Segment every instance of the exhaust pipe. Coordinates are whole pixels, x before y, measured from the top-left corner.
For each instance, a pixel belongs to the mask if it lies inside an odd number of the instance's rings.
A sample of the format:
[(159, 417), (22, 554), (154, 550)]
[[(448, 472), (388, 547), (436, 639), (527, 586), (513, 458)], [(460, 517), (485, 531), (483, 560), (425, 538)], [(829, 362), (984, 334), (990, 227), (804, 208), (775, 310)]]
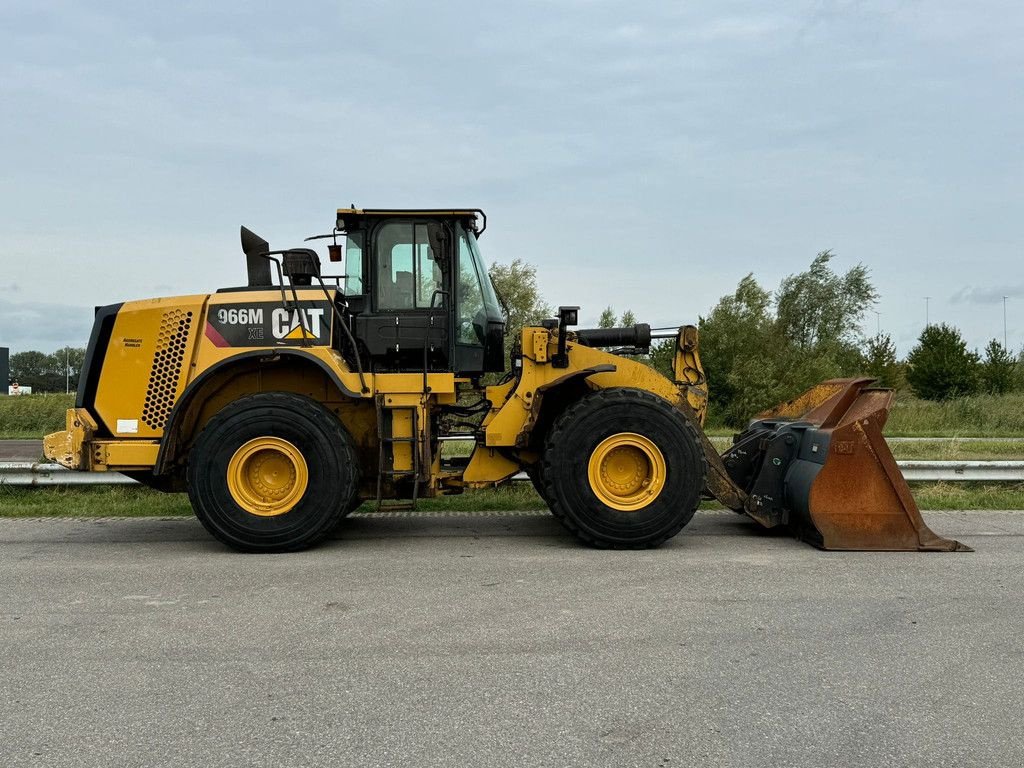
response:
[(262, 287), (273, 286), (270, 264), (269, 260), (260, 255), (269, 252), (269, 243), (244, 226), (241, 226), (240, 231), (241, 246), (246, 258), (248, 286), (253, 287)]

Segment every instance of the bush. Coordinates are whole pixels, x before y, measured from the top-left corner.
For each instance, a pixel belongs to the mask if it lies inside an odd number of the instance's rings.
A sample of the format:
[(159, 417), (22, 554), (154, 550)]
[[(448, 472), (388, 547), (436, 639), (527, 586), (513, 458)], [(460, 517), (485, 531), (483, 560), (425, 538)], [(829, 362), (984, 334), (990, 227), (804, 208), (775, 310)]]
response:
[(997, 340), (992, 339), (985, 348), (985, 358), (980, 371), (980, 381), (982, 391), (994, 394), (1004, 394), (1015, 388), (1015, 374), (1016, 362), (1009, 352)]
[(877, 379), (880, 386), (896, 389), (902, 388), (905, 383), (905, 373), (904, 366), (897, 360), (896, 347), (888, 334), (880, 334), (868, 340), (865, 357), (864, 367), (867, 374)]
[(929, 400), (942, 400), (976, 393), (979, 388), (979, 358), (977, 353), (969, 351), (959, 331), (955, 328), (944, 323), (929, 326), (922, 332), (918, 343), (909, 354), (907, 360), (908, 365), (907, 380), (916, 396)]

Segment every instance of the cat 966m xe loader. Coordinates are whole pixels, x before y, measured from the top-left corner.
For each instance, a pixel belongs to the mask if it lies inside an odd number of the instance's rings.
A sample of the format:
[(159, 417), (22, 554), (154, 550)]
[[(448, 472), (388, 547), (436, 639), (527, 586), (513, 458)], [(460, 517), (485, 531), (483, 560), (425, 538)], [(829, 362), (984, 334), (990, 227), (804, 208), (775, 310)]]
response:
[[(581, 540), (599, 547), (656, 547), (688, 524), (702, 497), (712, 497), (768, 527), (789, 526), (798, 536), (825, 549), (954, 550), (962, 546), (927, 529), (881, 434), (892, 394), (863, 380), (830, 380), (755, 420), (720, 457), (702, 431), (708, 393), (693, 325), (676, 331), (673, 381), (627, 356), (650, 348), (651, 327), (577, 330), (577, 307), (561, 307), (555, 319), (521, 330), (506, 361), (503, 313), (477, 245), (487, 221), (480, 210), (366, 210), (340, 209), (327, 246), (331, 261), (344, 262), (339, 276), (322, 275), (318, 253), (306, 247), (277, 251), (244, 227), (241, 240), (248, 267), (248, 284), (207, 294), (129, 302), (98, 308), (74, 408), (68, 411), (66, 430), (46, 437), (45, 455), (75, 470), (122, 472), (162, 491), (187, 491), (198, 518), (214, 537), (242, 551), (283, 551), (303, 548), (322, 540), (345, 514), (366, 499), (384, 507), (501, 484), (525, 470), (554, 514)], [(475, 446), (467, 458), (442, 459), (441, 443), (468, 432)], [(498, 383), (483, 387), (482, 375), (505, 373)]]

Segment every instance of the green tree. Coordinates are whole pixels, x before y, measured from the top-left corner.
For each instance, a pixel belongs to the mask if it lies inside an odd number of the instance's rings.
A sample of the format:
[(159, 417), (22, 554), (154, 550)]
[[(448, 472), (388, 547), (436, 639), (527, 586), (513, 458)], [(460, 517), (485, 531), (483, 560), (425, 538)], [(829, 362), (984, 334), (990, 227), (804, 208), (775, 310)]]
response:
[(863, 264), (839, 275), (830, 267), (834, 254), (826, 250), (816, 255), (807, 271), (786, 277), (774, 294), (763, 288), (750, 273), (741, 280), (734, 294), (722, 298), (707, 317), (700, 320), (702, 362), (708, 375), (712, 418), (739, 427), (758, 412), (794, 396), (824, 379), (858, 373), (864, 370), (862, 320), (878, 295)]
[(878, 299), (878, 294), (871, 282), (868, 270), (860, 263), (841, 275), (835, 273), (829, 265), (835, 254), (827, 250), (818, 253), (808, 271), (785, 278), (776, 293), (777, 324), (781, 334), (798, 347), (804, 350), (835, 346), (857, 347), (861, 339), (861, 324), (870, 307)]
[(17, 381), (22, 386), (32, 387), (33, 392), (41, 393), (46, 392), (52, 393), (65, 392), (68, 386), (72, 391), (76, 389), (80, 372), (84, 363), (85, 348), (65, 347), (49, 355), (34, 350), (13, 354), (10, 358), (10, 381)]
[(903, 384), (903, 370), (897, 359), (896, 348), (888, 334), (879, 334), (867, 341), (864, 359), (864, 368), (866, 373), (876, 378), (880, 386), (898, 388)]
[(673, 366), (675, 353), (675, 347), (676, 343), (674, 339), (667, 339), (652, 343), (651, 349), (646, 361), (654, 369), (671, 380), (674, 378)]
[(606, 329), (616, 327), (616, 316), (614, 310), (611, 306), (607, 306), (602, 312), (598, 322), (598, 328)]
[(38, 351), (32, 350), (13, 354), (10, 357), (10, 377), (12, 382), (17, 382), (22, 386), (30, 387), (36, 391), (42, 391), (48, 379), (52, 362), (47, 355)]
[(980, 369), (980, 384), (983, 391), (994, 394), (1003, 394), (1013, 390), (1015, 383), (1016, 361), (1009, 351), (995, 339), (992, 339), (985, 348), (985, 356)]
[(488, 269), (491, 280), (507, 311), (506, 341), (509, 345), (519, 338), (522, 327), (537, 324), (542, 320), (555, 316), (552, 307), (544, 301), (537, 286), (536, 267), (520, 259), (516, 259), (507, 265), (496, 263)]
[(757, 389), (775, 378), (777, 373), (773, 353), (776, 347), (774, 318), (771, 313), (771, 294), (758, 283), (751, 273), (741, 280), (733, 294), (722, 297), (707, 317), (699, 318), (701, 360), (709, 381), (710, 415), (732, 424), (741, 424), (752, 413), (770, 405)]
[(637, 324), (637, 319), (632, 310), (626, 310), (621, 317), (618, 322), (619, 327), (631, 327)]
[(930, 400), (943, 400), (958, 396), (973, 394), (979, 389), (979, 359), (978, 354), (969, 350), (958, 329), (944, 323), (928, 326), (922, 333), (917, 344), (908, 355), (907, 380), (917, 397)]

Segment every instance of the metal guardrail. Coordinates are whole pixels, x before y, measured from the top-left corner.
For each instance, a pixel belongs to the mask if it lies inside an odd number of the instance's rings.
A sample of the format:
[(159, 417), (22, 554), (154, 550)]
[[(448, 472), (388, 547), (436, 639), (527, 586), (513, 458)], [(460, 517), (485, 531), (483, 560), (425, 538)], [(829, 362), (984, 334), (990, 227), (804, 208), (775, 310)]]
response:
[[(930, 461), (905, 460), (896, 462), (907, 481), (978, 482), (1024, 482), (1024, 461)], [(0, 486), (37, 486), (134, 485), (137, 481), (115, 472), (76, 472), (55, 464), (30, 462), (0, 462)], [(527, 481), (526, 473), (520, 473), (511, 478), (516, 481)]]
[(9, 461), (11, 462), (0, 462), (0, 486), (43, 486), (128, 485), (137, 484), (137, 481), (117, 472), (81, 472), (70, 470), (57, 464), (47, 463)]
[(904, 476), (908, 481), (981, 482), (1024, 482), (1024, 461), (934, 461), (904, 460), (897, 462)]

